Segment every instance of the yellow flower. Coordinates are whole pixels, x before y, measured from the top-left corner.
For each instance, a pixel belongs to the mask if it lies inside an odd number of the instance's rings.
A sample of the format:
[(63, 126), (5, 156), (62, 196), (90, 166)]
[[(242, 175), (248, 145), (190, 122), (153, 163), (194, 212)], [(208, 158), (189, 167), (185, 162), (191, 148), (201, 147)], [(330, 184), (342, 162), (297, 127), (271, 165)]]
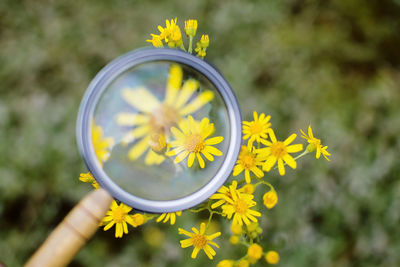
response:
[(196, 46), (195, 51), (196, 52), (198, 57), (204, 58), (206, 55), (206, 49), (203, 48), (200, 42), (197, 42)]
[(163, 223), (166, 223), (169, 219), (171, 225), (174, 225), (176, 221), (176, 216), (180, 216), (182, 215), (182, 211), (177, 211), (179, 212), (165, 213), (161, 214), (157, 219), (156, 222), (159, 222), (163, 220)]
[(275, 190), (271, 190), (266, 193), (265, 193), (263, 197), (264, 205), (269, 209), (271, 209), (277, 204), (278, 200), (278, 196)]
[(209, 46), (209, 36), (207, 34), (203, 34), (201, 37), (200, 42), (201, 47), (205, 49)]
[(133, 222), (132, 225), (133, 227), (137, 227), (144, 224), (145, 223), (147, 219), (146, 218), (143, 214), (137, 213), (135, 214), (130, 216)]
[(327, 150), (328, 146), (322, 146), (321, 141), (321, 140), (314, 137), (313, 134), (312, 130), (311, 125), (309, 125), (308, 130), (308, 137), (300, 128), (300, 130), (302, 134), (302, 138), (306, 139), (309, 144), (307, 147), (307, 151), (312, 152), (316, 150), (316, 158), (319, 159), (321, 154), (325, 157), (326, 160), (330, 161), (331, 160), (327, 157), (331, 155)]
[(100, 163), (101, 164), (108, 160), (108, 159), (110, 155), (109, 151), (113, 145), (114, 144), (114, 140), (112, 137), (106, 138), (103, 137), (103, 130), (101, 126), (97, 125), (96, 126), (92, 120), (92, 140), (94, 149), (96, 156)]
[(234, 235), (230, 237), (229, 242), (233, 245), (235, 245), (239, 243), (240, 241), (240, 240), (239, 236), (235, 235)]
[(131, 224), (131, 225), (136, 227), (134, 220), (131, 217), (128, 213), (132, 210), (132, 208), (122, 203), (119, 206), (115, 200), (114, 200), (111, 205), (110, 209), (106, 214), (101, 223), (103, 225), (105, 225), (104, 230), (105, 231), (109, 230), (115, 223), (115, 237), (120, 239), (123, 235), (123, 233), (127, 234), (128, 230), (127, 223)]
[(253, 222), (248, 225), (247, 226), (247, 233), (249, 237), (253, 239), (257, 238), (258, 235), (262, 234), (262, 229), (257, 222)]
[(255, 243), (251, 245), (250, 245), (247, 252), (248, 256), (250, 259), (251, 260), (256, 260), (256, 261), (262, 257), (262, 252), (263, 254), (262, 248), (261, 246)]
[(151, 226), (153, 227), (148, 227), (143, 230), (143, 238), (146, 243), (153, 247), (159, 247), (164, 243), (165, 239), (165, 234), (157, 227), (155, 227)]
[(144, 87), (126, 88), (122, 91), (122, 98), (139, 112), (135, 113), (126, 112), (117, 114), (117, 124), (124, 127), (134, 127), (123, 138), (123, 144), (135, 143), (129, 151), (128, 156), (130, 160), (136, 160), (146, 153), (145, 160), (145, 164), (150, 165), (157, 164), (161, 164), (165, 159), (164, 155), (159, 154), (165, 149), (164, 143), (171, 137), (170, 128), (177, 125), (184, 117), (200, 109), (206, 104), (212, 100), (214, 96), (213, 92), (207, 91), (197, 94), (196, 91), (199, 86), (199, 82), (193, 79), (189, 79), (182, 83), (183, 73), (182, 68), (176, 64), (172, 64), (169, 70), (169, 75), (166, 86), (165, 98), (162, 102)]
[(231, 192), (234, 191), (236, 191), (237, 185), (237, 181), (233, 181), (231, 185), (229, 187), (223, 186), (214, 194), (209, 198), (212, 199), (218, 199), (218, 201), (212, 204), (210, 208), (214, 209), (226, 203), (227, 202), (232, 203), (233, 201)]
[(166, 155), (171, 156), (177, 155), (176, 156), (173, 162), (178, 163), (188, 157), (188, 167), (192, 167), (196, 157), (201, 168), (205, 168), (205, 163), (202, 154), (208, 161), (215, 161), (213, 156), (221, 156), (223, 152), (212, 146), (218, 144), (223, 141), (223, 136), (208, 138), (214, 131), (214, 124), (209, 122), (209, 118), (203, 118), (201, 122), (195, 121), (192, 116), (189, 116), (187, 120), (184, 120), (179, 123), (180, 130), (174, 127), (170, 129), (176, 140), (171, 142), (170, 145), (175, 148), (166, 153)]
[(90, 172), (86, 173), (81, 173), (79, 179), (79, 180), (83, 182), (90, 183), (94, 188), (98, 189), (100, 187), (99, 185)]
[(267, 115), (266, 117), (264, 113), (262, 113), (258, 116), (257, 112), (255, 110), (253, 113), (254, 120), (250, 122), (248, 121), (242, 121), (243, 125), (242, 129), (243, 135), (243, 139), (245, 140), (249, 139), (248, 144), (249, 148), (253, 143), (255, 141), (259, 143), (265, 140), (268, 136), (268, 132), (270, 128), (271, 124), (269, 121), (271, 117), (272, 116)]
[(191, 255), (192, 258), (196, 258), (199, 251), (203, 250), (210, 260), (217, 254), (214, 250), (210, 245), (212, 245), (218, 248), (220, 247), (214, 242), (212, 240), (217, 237), (221, 235), (221, 231), (210, 235), (205, 235), (206, 225), (205, 223), (200, 223), (200, 232), (194, 227), (192, 228), (193, 234), (181, 228), (178, 229), (179, 234), (184, 234), (190, 238), (180, 241), (182, 248), (186, 248), (190, 246), (194, 247), (193, 251)]
[(237, 267), (249, 267), (250, 264), (249, 261), (248, 261), (244, 259), (243, 259), (241, 260), (240, 260), (236, 266)]
[(267, 263), (276, 265), (275, 264), (279, 263), (280, 259), (280, 258), (279, 254), (275, 251), (268, 251), (265, 256), (265, 258), (267, 262)]
[(233, 267), (233, 263), (235, 263), (231, 260), (228, 260), (227, 259), (220, 261), (217, 265), (217, 267)]
[(243, 230), (241, 225), (240, 224), (236, 224), (232, 223), (231, 226), (231, 230), (233, 234), (238, 235), (242, 234)]
[(155, 47), (159, 47), (157, 48), (163, 47), (162, 39), (159, 35), (151, 34), (152, 38), (153, 39), (149, 39), (145, 41), (151, 43), (153, 43), (151, 44)]
[(180, 47), (182, 44), (182, 38), (181, 31), (179, 27), (176, 23), (177, 23), (177, 18), (169, 20), (166, 20), (166, 26), (164, 29), (163, 27), (159, 25), (158, 28), (160, 32), (160, 38), (164, 40), (168, 45), (168, 46), (173, 48)]
[(190, 19), (185, 21), (185, 32), (187, 36), (192, 36), (193, 38), (196, 34), (197, 28), (197, 20)]
[(280, 175), (285, 175), (285, 170), (283, 161), (285, 161), (291, 168), (296, 169), (297, 165), (296, 161), (293, 158), (289, 153), (295, 153), (301, 151), (303, 148), (302, 144), (289, 145), (295, 139), (297, 135), (293, 134), (284, 141), (277, 141), (274, 131), (270, 128), (269, 135), (272, 142), (266, 141), (264, 142), (267, 147), (257, 150), (260, 155), (260, 160), (266, 160), (263, 166), (263, 170), (269, 172), (276, 162), (278, 162), (278, 167)]
[(228, 219), (231, 219), (233, 216), (233, 224), (243, 225), (243, 221), (246, 225), (250, 224), (250, 220), (254, 222), (258, 222), (256, 217), (260, 217), (261, 215), (260, 213), (250, 209), (256, 205), (256, 201), (253, 201), (254, 195), (242, 193), (237, 190), (234, 190), (231, 186), (230, 191), (232, 199), (226, 199), (226, 203), (222, 206), (222, 210), (223, 216), (227, 216)]
[(245, 171), (245, 177), (246, 183), (250, 183), (251, 182), (250, 171), (254, 173), (257, 177), (262, 178), (264, 175), (263, 171), (259, 168), (257, 167), (262, 165), (261, 161), (254, 152), (255, 148), (251, 147), (250, 151), (247, 146), (242, 146), (241, 149), (238, 159), (235, 166), (233, 170), (233, 176), (238, 176), (241, 172)]

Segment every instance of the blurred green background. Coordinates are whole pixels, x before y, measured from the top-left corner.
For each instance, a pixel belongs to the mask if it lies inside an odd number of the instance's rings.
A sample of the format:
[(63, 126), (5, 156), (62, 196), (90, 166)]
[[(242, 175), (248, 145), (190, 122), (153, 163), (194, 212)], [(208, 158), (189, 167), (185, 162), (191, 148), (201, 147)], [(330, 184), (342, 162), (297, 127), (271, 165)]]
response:
[[(75, 121), (80, 100), (90, 80), (110, 60), (133, 49), (147, 45), (145, 41), (165, 19), (177, 17), (180, 27), (187, 18), (198, 18), (199, 24), (198, 33), (209, 33), (211, 40), (207, 60), (215, 64), (227, 78), (238, 96), (244, 117), (250, 119), (252, 110), (271, 114), (273, 126), (280, 140), (312, 123), (315, 135), (328, 145), (332, 156), (331, 162), (309, 156), (300, 160), (296, 171), (291, 170), (282, 178), (273, 171), (266, 177), (276, 188), (280, 197), (277, 207), (269, 211), (262, 209), (263, 249), (276, 249), (281, 255), (281, 266), (400, 266), (400, 155), (399, 151), (400, 115), (400, 0), (333, 0), (183, 1), (66, 1), (27, 1), (1, 0), (0, 5), (0, 260), (9, 266), (20, 266), (73, 206), (91, 188), (78, 180), (79, 173), (85, 169), (75, 144)], [(157, 246), (151, 246), (144, 241), (155, 231), (147, 226), (133, 230), (121, 240), (115, 239), (113, 231), (99, 231), (73, 261), (70, 266), (202, 266), (210, 262), (201, 252), (196, 260), (190, 260), (191, 249), (180, 249), (177, 231), (178, 226), (189, 228), (201, 219), (187, 215), (179, 218), (176, 226), (158, 225), (162, 232), (158, 236), (166, 239)], [(227, 239), (219, 238), (215, 263), (224, 258), (237, 258), (244, 250), (229, 245)], [(228, 234), (228, 224), (215, 225)]]

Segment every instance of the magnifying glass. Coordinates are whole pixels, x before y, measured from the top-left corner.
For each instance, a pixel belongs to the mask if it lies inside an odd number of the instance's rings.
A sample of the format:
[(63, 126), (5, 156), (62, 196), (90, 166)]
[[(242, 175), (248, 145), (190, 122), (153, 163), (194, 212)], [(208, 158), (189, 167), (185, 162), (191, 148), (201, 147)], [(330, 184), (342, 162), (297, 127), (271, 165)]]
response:
[[(88, 168), (102, 189), (98, 190), (96, 200), (90, 200), (102, 207), (108, 205), (99, 203), (112, 197), (138, 210), (157, 213), (174, 212), (190, 208), (206, 200), (220, 188), (231, 173), (240, 150), (241, 134), (241, 117), (238, 103), (227, 81), (213, 66), (199, 58), (179, 50), (159, 48), (147, 48), (133, 51), (112, 61), (99, 72), (90, 84), (82, 100), (77, 121), (77, 141), (80, 152)], [(55, 230), (31, 259), (26, 266), (51, 266), (42, 264), (47, 259), (54, 258), (55, 246), (59, 246), (65, 235), (59, 228), (66, 223), (68, 230), (74, 223), (81, 224), (82, 218), (69, 219), (76, 207)], [(75, 250), (71, 258), (94, 232), (76, 229), (78, 238), (85, 235), (82, 241), (72, 249), (72, 241), (64, 246), (69, 246), (68, 251)], [(97, 212), (101, 214), (100, 208), (93, 208), (90, 203), (83, 208), (86, 213)]]

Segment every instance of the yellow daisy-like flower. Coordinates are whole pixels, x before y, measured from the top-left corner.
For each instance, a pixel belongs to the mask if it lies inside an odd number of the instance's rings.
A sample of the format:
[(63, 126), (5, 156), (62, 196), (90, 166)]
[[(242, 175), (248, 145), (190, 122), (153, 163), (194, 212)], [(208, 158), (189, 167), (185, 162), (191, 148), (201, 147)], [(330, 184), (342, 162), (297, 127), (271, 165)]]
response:
[(181, 31), (178, 25), (177, 24), (177, 18), (169, 20), (166, 20), (166, 26), (164, 29), (163, 27), (159, 25), (158, 28), (160, 32), (160, 35), (159, 35), (161, 39), (165, 40), (169, 47), (174, 48), (179, 47), (183, 44), (182, 39)]
[(205, 223), (200, 223), (200, 231), (193, 227), (192, 229), (193, 233), (187, 231), (181, 228), (178, 229), (179, 234), (184, 234), (190, 238), (180, 241), (182, 248), (186, 248), (190, 246), (194, 247), (193, 251), (191, 255), (192, 258), (196, 258), (199, 251), (203, 250), (210, 260), (217, 254), (214, 250), (210, 245), (214, 246), (218, 248), (220, 247), (214, 242), (212, 240), (217, 237), (221, 235), (221, 231), (210, 235), (205, 235), (206, 225)]
[(162, 39), (159, 35), (151, 34), (152, 37), (153, 38), (145, 41), (150, 43), (155, 47), (159, 47), (157, 48), (163, 47)]
[(182, 211), (177, 211), (179, 212), (168, 213), (164, 213), (159, 216), (156, 221), (157, 222), (159, 222), (163, 220), (163, 223), (166, 223), (169, 219), (171, 225), (174, 225), (176, 221), (176, 216), (180, 216), (182, 215)]
[(114, 144), (114, 139), (111, 137), (105, 138), (103, 135), (103, 130), (101, 126), (97, 125), (95, 125), (93, 121), (92, 124), (92, 140), (95, 153), (97, 158), (101, 164), (108, 160), (109, 156), (110, 156), (110, 152), (109, 152), (111, 148)]
[(145, 165), (161, 164), (166, 158), (161, 153), (165, 147), (165, 142), (171, 137), (170, 128), (177, 125), (184, 117), (197, 111), (213, 99), (214, 95), (212, 91), (204, 91), (200, 93), (195, 93), (199, 86), (199, 82), (193, 79), (189, 79), (184, 82), (182, 81), (183, 75), (182, 68), (176, 64), (172, 64), (169, 70), (169, 76), (167, 81), (165, 99), (161, 101), (153, 95), (150, 91), (143, 87), (131, 88), (126, 88), (122, 90), (122, 98), (139, 112), (133, 113), (126, 112), (117, 114), (117, 123), (121, 126), (134, 128), (123, 137), (123, 144), (135, 143), (129, 151), (128, 156), (130, 160), (136, 160), (145, 153)]
[(269, 209), (271, 209), (277, 204), (278, 200), (278, 196), (275, 190), (271, 190), (264, 194), (263, 199), (264, 205)]
[(314, 137), (312, 130), (311, 125), (309, 125), (308, 130), (308, 135), (304, 133), (300, 128), (300, 130), (302, 134), (302, 138), (306, 139), (309, 144), (307, 147), (308, 152), (312, 152), (316, 150), (316, 158), (319, 159), (321, 154), (325, 157), (326, 160), (330, 161), (331, 160), (327, 157), (332, 155), (327, 151), (328, 146), (322, 146), (321, 141), (321, 140)]
[(260, 155), (260, 160), (265, 160), (265, 163), (263, 165), (263, 170), (269, 172), (276, 162), (278, 163), (279, 174), (283, 176), (285, 173), (284, 162), (288, 164), (291, 168), (296, 169), (297, 165), (296, 161), (293, 158), (289, 153), (295, 153), (300, 151), (304, 148), (302, 144), (288, 145), (293, 142), (297, 135), (295, 134), (290, 135), (285, 141), (277, 141), (274, 131), (270, 128), (269, 134), (271, 141), (264, 141), (266, 148), (259, 149), (258, 152)]
[(115, 200), (114, 200), (111, 205), (110, 209), (106, 214), (102, 221), (102, 225), (105, 225), (104, 230), (105, 231), (109, 230), (115, 223), (115, 237), (120, 239), (123, 235), (123, 233), (127, 234), (128, 230), (127, 223), (131, 224), (131, 225), (136, 227), (137, 226), (129, 214), (129, 213), (132, 209), (132, 208), (122, 203), (119, 206)]
[(242, 146), (241, 149), (238, 159), (235, 166), (233, 170), (233, 176), (238, 176), (241, 172), (245, 171), (245, 177), (246, 183), (250, 183), (251, 182), (250, 171), (254, 173), (257, 177), (262, 178), (264, 175), (263, 171), (259, 168), (257, 167), (262, 165), (262, 161), (258, 158), (256, 153), (252, 152), (256, 149), (252, 146), (250, 149), (246, 146)]
[(210, 208), (214, 209), (226, 203), (227, 202), (232, 203), (233, 201), (231, 191), (236, 191), (237, 185), (237, 181), (233, 181), (231, 185), (229, 187), (223, 186), (214, 194), (209, 198), (214, 200), (214, 199), (218, 200), (218, 201), (212, 204)]
[(203, 118), (201, 122), (195, 121), (191, 115), (186, 120), (182, 120), (179, 124), (180, 130), (174, 127), (170, 129), (176, 140), (171, 142), (170, 144), (173, 149), (166, 153), (166, 155), (171, 156), (177, 155), (176, 156), (173, 162), (178, 163), (188, 157), (188, 167), (192, 167), (196, 157), (201, 168), (205, 168), (205, 163), (202, 154), (208, 161), (214, 161), (214, 156), (220, 156), (224, 153), (212, 146), (221, 143), (224, 138), (220, 136), (208, 138), (214, 131), (214, 124), (209, 122), (209, 118)]
[(280, 258), (279, 254), (275, 251), (268, 251), (265, 256), (265, 259), (268, 264), (270, 264), (274, 265), (279, 263), (280, 259)]
[(231, 187), (230, 192), (233, 199), (227, 199), (226, 203), (222, 207), (222, 211), (223, 215), (230, 219), (233, 217), (233, 224), (243, 225), (243, 221), (246, 225), (250, 225), (250, 221), (257, 222), (257, 217), (261, 216), (260, 212), (250, 209), (256, 205), (256, 201), (253, 201), (254, 196), (250, 194), (243, 193), (236, 190)]
[(258, 143), (263, 142), (268, 136), (268, 132), (271, 126), (271, 124), (269, 121), (271, 117), (270, 115), (266, 116), (263, 112), (259, 116), (255, 110), (253, 113), (254, 120), (250, 122), (248, 121), (242, 121), (243, 125), (242, 129), (243, 135), (243, 139), (245, 140), (249, 139), (248, 144), (249, 148), (253, 143), (255, 141)]
[(89, 172), (87, 173), (81, 173), (79, 179), (81, 181), (86, 183), (90, 183), (95, 189), (98, 189), (100, 187), (96, 180), (94, 179), (93, 175)]

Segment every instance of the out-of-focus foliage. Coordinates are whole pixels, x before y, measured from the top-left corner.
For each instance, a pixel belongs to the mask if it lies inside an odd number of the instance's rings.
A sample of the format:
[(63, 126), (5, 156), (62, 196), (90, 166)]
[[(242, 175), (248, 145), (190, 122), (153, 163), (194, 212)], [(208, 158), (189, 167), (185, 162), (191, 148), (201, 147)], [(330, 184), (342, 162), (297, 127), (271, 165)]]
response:
[[(108, 61), (135, 48), (147, 45), (148, 33), (167, 18), (197, 18), (202, 32), (208, 32), (212, 41), (206, 57), (219, 68), (237, 93), (245, 118), (250, 119), (250, 110), (271, 114), (278, 138), (284, 138), (288, 132), (306, 128), (310, 122), (316, 134), (329, 149), (332, 155), (330, 163), (310, 157), (300, 159), (296, 172), (289, 170), (285, 178), (271, 172), (268, 180), (273, 183), (279, 195), (279, 204), (262, 218), (263, 242), (280, 253), (282, 266), (400, 266), (400, 232), (398, 228), (400, 220), (400, 145), (398, 136), (400, 132), (400, 2), (396, 0), (336, 0), (304, 1), (296, 0), (220, 1), (24, 1), (3, 0), (0, 6), (0, 260), (9, 266), (20, 266), (76, 202), (90, 189), (78, 180), (79, 173), (85, 170), (75, 145), (75, 120), (81, 96), (91, 79)], [(189, 215), (180, 217), (174, 226), (159, 225), (161, 232), (151, 225), (138, 228), (121, 240), (115, 239), (113, 233), (100, 231), (77, 256), (70, 266), (203, 266), (210, 262), (203, 254), (195, 260), (190, 259), (190, 250), (181, 250), (177, 227), (188, 228), (199, 223), (199, 218)], [(226, 249), (229, 240), (220, 240), (215, 263), (224, 258), (234, 258), (236, 250)], [(215, 230), (230, 231), (226, 224), (215, 224)]]

